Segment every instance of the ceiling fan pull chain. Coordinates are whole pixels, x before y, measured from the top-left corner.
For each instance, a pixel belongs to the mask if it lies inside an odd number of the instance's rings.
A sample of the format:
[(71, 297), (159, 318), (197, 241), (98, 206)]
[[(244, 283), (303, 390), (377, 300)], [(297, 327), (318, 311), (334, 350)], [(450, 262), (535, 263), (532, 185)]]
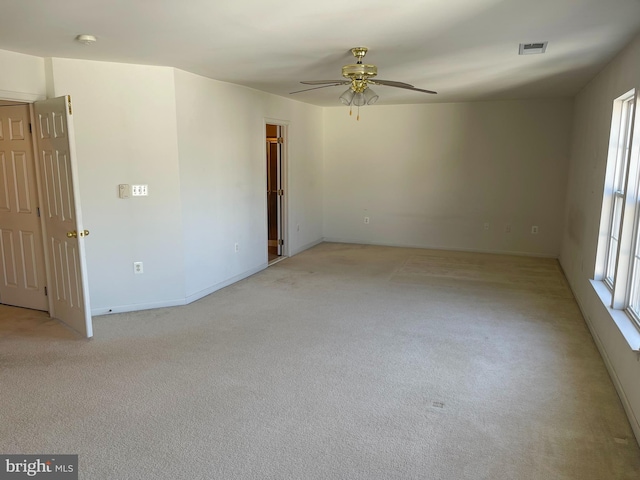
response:
[(349, 113), (351, 117), (352, 115), (352, 105), (350, 105), (350, 112)]
[(359, 109), (360, 107), (358, 106), (357, 121), (359, 121), (360, 117), (359, 113)]

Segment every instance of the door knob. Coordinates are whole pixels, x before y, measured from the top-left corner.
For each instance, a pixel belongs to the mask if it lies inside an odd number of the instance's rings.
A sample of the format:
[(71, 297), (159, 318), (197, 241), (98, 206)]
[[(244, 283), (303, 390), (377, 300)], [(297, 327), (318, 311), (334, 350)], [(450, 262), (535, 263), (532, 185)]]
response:
[(67, 232), (67, 237), (70, 238), (77, 238), (77, 233), (74, 229), (74, 231), (71, 231)]

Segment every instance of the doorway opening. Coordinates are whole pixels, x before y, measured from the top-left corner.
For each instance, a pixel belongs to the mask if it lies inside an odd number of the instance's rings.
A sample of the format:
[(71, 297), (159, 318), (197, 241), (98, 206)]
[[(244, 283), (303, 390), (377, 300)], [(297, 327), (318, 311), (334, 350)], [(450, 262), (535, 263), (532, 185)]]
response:
[(42, 230), (41, 225), (36, 169), (33, 143), (31, 115), (29, 104), (22, 102), (0, 101), (0, 187), (4, 194), (0, 196), (0, 257), (2, 264), (0, 279), (0, 304), (49, 312), (49, 307), (46, 288), (46, 271)]
[(285, 127), (281, 125), (266, 123), (266, 134), (267, 210), (268, 256), (268, 264), (272, 265), (286, 257), (284, 231), (285, 233), (285, 192), (284, 149), (285, 141), (284, 134)]
[(43, 311), (86, 337), (92, 337), (92, 323), (84, 248), (84, 237), (89, 236), (89, 230), (83, 229), (79, 201), (71, 97), (63, 96), (46, 100), (29, 94), (17, 94), (14, 98), (0, 98), (0, 184), (5, 195), (0, 195), (0, 303), (5, 305)]

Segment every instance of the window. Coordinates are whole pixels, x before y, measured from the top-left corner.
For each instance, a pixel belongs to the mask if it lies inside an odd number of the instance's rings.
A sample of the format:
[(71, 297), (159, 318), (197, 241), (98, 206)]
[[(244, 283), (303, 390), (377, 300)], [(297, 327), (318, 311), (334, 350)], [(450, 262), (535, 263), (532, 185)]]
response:
[(598, 250), (598, 269), (596, 273), (596, 280), (601, 280), (610, 292), (610, 308), (617, 310), (624, 311), (635, 324), (636, 328), (640, 328), (640, 158), (638, 144), (640, 140), (639, 126), (635, 120), (636, 93), (635, 89), (614, 100), (611, 128), (601, 223), (602, 228)]
[(615, 279), (615, 271), (617, 262), (619, 243), (619, 236), (621, 232), (621, 220), (627, 180), (631, 139), (631, 134), (634, 100), (633, 96), (619, 101), (621, 113), (617, 120), (617, 125), (612, 125), (612, 138), (615, 142), (615, 162), (614, 177), (611, 192), (613, 197), (609, 222), (609, 230), (607, 247), (605, 282), (610, 289), (614, 289)]

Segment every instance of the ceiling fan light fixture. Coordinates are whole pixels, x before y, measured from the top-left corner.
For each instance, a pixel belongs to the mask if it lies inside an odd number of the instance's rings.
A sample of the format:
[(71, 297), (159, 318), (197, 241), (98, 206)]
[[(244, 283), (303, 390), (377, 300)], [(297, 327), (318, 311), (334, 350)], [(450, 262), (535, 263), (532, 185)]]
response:
[(355, 94), (355, 93), (350, 86), (339, 98), (341, 102), (345, 105), (351, 105), (352, 102)]
[(372, 88), (367, 88), (364, 92), (364, 96), (367, 105), (372, 105), (376, 103), (377, 102), (379, 98), (378, 94), (371, 89)]
[(353, 104), (358, 107), (366, 105), (367, 101), (366, 102), (365, 94), (361, 92), (354, 94), (353, 100)]

